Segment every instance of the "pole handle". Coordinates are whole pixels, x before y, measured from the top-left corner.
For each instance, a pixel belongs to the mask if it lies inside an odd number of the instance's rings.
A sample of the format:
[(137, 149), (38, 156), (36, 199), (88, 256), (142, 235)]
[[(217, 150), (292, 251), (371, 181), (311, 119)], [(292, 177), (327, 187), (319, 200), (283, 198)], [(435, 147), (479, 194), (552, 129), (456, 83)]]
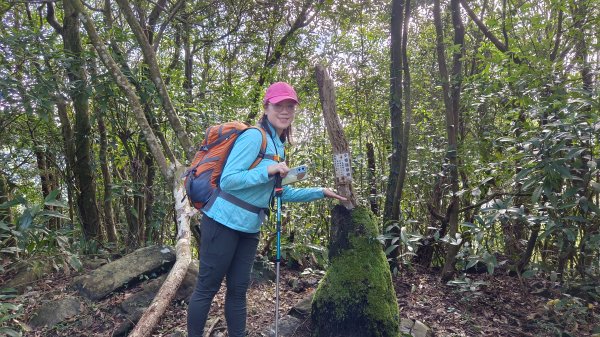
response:
[(280, 174), (278, 173), (275, 177), (275, 195), (279, 197), (282, 195), (283, 188), (282, 187), (282, 180), (283, 180)]

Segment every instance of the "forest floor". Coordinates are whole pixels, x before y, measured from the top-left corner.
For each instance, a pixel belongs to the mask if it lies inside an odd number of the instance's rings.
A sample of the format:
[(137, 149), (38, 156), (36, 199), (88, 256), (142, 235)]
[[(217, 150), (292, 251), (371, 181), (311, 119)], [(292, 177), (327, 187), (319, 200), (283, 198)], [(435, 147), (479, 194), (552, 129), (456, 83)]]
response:
[[(454, 285), (441, 284), (437, 273), (426, 269), (403, 272), (393, 277), (401, 317), (421, 321), (430, 327), (437, 336), (600, 336), (600, 307), (598, 303), (586, 303), (564, 295), (549, 286), (549, 282), (538, 279), (522, 279), (505, 275), (475, 274), (462, 279), (465, 283)], [(133, 286), (91, 306), (92, 310), (54, 328), (26, 333), (25, 336), (110, 336), (123, 319), (111, 308), (140, 289)], [(251, 337), (260, 337), (262, 332), (274, 322), (275, 288), (272, 282), (252, 283), (248, 295), (248, 315), (247, 328)], [(67, 286), (73, 276), (53, 274), (35, 283), (31, 291), (17, 300), (25, 305), (22, 321), (26, 322), (41, 302), (50, 298), (57, 299), (67, 294)], [(287, 281), (301, 277), (299, 271), (282, 268), (280, 288), (280, 304), (282, 316), (315, 288), (309, 287), (300, 292), (293, 292)], [(163, 317), (153, 336), (167, 336), (176, 331), (185, 331), (187, 304), (174, 302)], [(224, 293), (222, 288), (213, 303), (207, 326), (212, 326), (212, 336), (227, 336), (223, 312), (224, 302)], [(310, 320), (308, 318), (293, 336), (298, 337), (309, 337), (311, 332)], [(319, 279), (321, 274), (313, 273), (309, 276)], [(88, 320), (82, 325), (81, 320)]]

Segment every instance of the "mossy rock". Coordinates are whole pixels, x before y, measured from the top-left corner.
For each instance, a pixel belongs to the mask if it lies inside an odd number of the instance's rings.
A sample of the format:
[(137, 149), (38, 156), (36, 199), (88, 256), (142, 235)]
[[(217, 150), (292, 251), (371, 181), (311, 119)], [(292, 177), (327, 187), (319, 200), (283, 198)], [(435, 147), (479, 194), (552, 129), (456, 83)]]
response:
[(332, 228), (337, 232), (331, 233), (334, 239), (330, 248), (330, 267), (317, 290), (312, 305), (311, 316), (314, 328), (313, 336), (318, 337), (395, 337), (399, 336), (399, 312), (388, 263), (380, 243), (376, 238), (379, 234), (377, 224), (370, 210), (360, 207), (350, 211), (341, 206), (335, 206), (332, 215)]

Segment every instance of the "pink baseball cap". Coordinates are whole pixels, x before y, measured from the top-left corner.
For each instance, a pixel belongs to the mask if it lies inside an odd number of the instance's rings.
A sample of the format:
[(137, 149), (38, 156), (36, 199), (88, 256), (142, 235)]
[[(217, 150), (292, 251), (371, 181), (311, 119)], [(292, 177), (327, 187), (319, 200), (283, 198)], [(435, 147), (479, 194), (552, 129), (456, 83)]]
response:
[(293, 100), (298, 104), (299, 102), (295, 91), (292, 86), (287, 83), (283, 82), (277, 82), (270, 85), (266, 91), (263, 101), (263, 104), (266, 104), (268, 102), (275, 104), (284, 100), (289, 99)]

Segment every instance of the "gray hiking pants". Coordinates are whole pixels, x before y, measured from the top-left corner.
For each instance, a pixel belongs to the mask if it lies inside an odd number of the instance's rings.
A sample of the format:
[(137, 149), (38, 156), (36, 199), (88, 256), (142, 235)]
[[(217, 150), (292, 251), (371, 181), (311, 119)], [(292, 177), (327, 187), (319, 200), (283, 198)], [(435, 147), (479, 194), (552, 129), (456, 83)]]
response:
[(259, 241), (259, 232), (251, 234), (233, 230), (204, 215), (200, 224), (201, 235), (199, 252), (200, 256), (200, 264), (196, 287), (189, 301), (187, 323), (189, 337), (202, 337), (203, 332), (213, 298), (220, 288), (222, 280), (226, 277), (225, 317), (227, 324), (229, 337), (244, 337), (246, 325), (246, 295), (250, 279), (250, 274)]

